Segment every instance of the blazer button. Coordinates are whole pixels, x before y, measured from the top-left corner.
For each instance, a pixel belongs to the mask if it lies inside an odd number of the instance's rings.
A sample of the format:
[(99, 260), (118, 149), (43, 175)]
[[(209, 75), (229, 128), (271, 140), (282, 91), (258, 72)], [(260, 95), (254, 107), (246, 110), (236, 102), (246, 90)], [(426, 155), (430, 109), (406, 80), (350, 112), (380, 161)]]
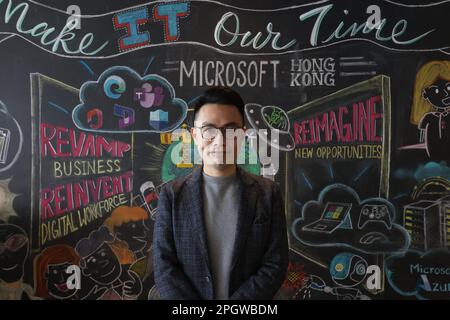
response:
[(210, 277), (208, 276), (205, 277), (206, 282), (210, 283), (208, 282), (210, 282)]

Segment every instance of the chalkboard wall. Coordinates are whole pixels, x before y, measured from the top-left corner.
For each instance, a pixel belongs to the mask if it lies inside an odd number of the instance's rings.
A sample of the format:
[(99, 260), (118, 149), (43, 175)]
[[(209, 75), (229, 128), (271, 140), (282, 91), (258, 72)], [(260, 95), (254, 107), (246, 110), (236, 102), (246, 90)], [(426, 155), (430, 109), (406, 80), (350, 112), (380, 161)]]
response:
[[(247, 171), (273, 179), (283, 188), (291, 258), (287, 276), (275, 299), (450, 299), (450, 50), (448, 19), (450, 1), (301, 1), (132, 1), (2, 0), (0, 10), (0, 299), (159, 299), (153, 280), (152, 237), (158, 193), (164, 184), (193, 170), (195, 150), (186, 133), (191, 125), (191, 109), (201, 92), (211, 85), (229, 85), (241, 94), (246, 104), (246, 124), (256, 135), (248, 138), (242, 150), (248, 160), (256, 155), (258, 161), (241, 164)], [(256, 139), (269, 142), (269, 157), (258, 153)], [(259, 128), (278, 133), (278, 140), (263, 135)], [(174, 153), (183, 161), (172, 162)]]

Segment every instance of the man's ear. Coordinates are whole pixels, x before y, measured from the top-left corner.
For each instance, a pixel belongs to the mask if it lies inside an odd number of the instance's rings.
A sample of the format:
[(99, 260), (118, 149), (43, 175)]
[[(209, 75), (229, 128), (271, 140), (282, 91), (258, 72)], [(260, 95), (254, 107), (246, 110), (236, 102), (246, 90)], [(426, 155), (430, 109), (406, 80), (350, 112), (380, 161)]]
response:
[(191, 137), (192, 137), (196, 145), (197, 143), (198, 145), (197, 141), (198, 143), (198, 136), (197, 134), (198, 132), (195, 127), (191, 127), (190, 130)]

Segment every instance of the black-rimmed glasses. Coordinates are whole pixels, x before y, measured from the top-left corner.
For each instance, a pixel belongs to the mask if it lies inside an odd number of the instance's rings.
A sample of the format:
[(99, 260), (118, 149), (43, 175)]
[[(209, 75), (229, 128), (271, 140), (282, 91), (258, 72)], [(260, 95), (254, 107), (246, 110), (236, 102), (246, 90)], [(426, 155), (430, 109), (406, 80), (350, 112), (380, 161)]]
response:
[(219, 128), (210, 125), (199, 127), (196, 126), (194, 127), (200, 129), (201, 135), (204, 140), (211, 141), (217, 136), (219, 132), (222, 134), (222, 137), (226, 137), (226, 133), (228, 129), (229, 131), (227, 132), (232, 132), (234, 133), (235, 131), (240, 129), (243, 130), (243, 127), (229, 126), (221, 127)]

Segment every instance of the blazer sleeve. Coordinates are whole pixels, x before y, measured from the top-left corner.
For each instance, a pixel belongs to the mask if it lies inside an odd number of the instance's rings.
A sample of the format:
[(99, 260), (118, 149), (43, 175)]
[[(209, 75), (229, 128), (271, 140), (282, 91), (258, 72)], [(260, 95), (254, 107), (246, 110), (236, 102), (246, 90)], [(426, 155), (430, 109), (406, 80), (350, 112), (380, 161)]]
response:
[(166, 186), (161, 191), (159, 195), (155, 227), (153, 235), (153, 248), (154, 270), (154, 275), (156, 287), (162, 299), (170, 299), (174, 300), (185, 299), (200, 299), (200, 298), (194, 287), (181, 268), (178, 260), (173, 235), (174, 231), (172, 221), (172, 213), (173, 193), (170, 188)]
[(289, 251), (287, 235), (286, 221), (284, 209), (284, 205), (280, 189), (276, 184), (274, 184), (272, 210), (272, 218), (270, 234), (268, 242), (268, 246), (263, 257), (262, 263), (259, 269), (233, 293), (230, 299), (234, 300), (253, 299), (273, 299), (276, 293), (281, 286), (285, 278), (287, 271), (289, 256)]

